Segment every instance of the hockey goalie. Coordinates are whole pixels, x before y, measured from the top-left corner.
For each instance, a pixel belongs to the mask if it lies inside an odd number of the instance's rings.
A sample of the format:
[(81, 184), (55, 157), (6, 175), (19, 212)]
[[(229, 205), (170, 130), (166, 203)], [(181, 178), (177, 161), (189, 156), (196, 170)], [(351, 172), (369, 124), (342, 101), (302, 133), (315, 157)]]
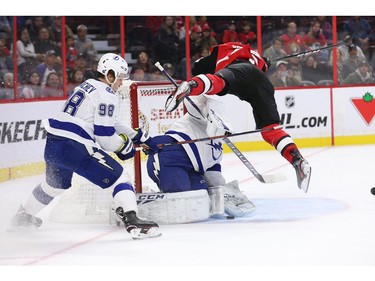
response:
[[(160, 193), (137, 193), (137, 199), (140, 215), (145, 218), (154, 220), (161, 224), (187, 223), (207, 220), (211, 217), (240, 217), (250, 215), (255, 209), (255, 205), (240, 191), (237, 180), (227, 183), (221, 172), (221, 164), (223, 150), (222, 145), (222, 139), (217, 139), (184, 144), (165, 146), (157, 151), (148, 150), (147, 171), (149, 176), (158, 186)], [(183, 117), (173, 123), (166, 134), (152, 137), (153, 142), (162, 144), (227, 134), (231, 133), (230, 125), (221, 111), (224, 107), (223, 103), (211, 96), (202, 95), (192, 98), (193, 102), (184, 101), (187, 112)]]

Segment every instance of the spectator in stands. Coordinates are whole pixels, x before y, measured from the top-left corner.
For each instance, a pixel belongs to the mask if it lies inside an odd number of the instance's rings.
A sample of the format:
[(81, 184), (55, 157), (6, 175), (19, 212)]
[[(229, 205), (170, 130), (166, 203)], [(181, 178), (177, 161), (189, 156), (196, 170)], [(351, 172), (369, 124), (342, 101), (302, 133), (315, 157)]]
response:
[(75, 61), (77, 57), (78, 53), (77, 49), (74, 46), (74, 40), (73, 36), (69, 36), (69, 34), (66, 38), (66, 46), (65, 50), (66, 54), (66, 63), (67, 71), (71, 71), (75, 66)]
[(216, 39), (212, 35), (212, 31), (209, 25), (207, 24), (206, 24), (202, 26), (202, 37), (200, 45), (201, 47), (205, 47), (209, 49), (214, 46), (218, 44)]
[(9, 51), (7, 52), (3, 50), (6, 50), (5, 41), (5, 39), (4, 38), (0, 38), (0, 77), (3, 77), (4, 74), (8, 72), (13, 72), (13, 61), (11, 55), (10, 57)]
[(56, 66), (57, 66), (56, 52), (54, 50), (50, 50), (46, 52), (44, 62), (41, 63), (37, 65), (35, 69), (36, 71), (39, 75), (41, 79), (41, 85), (43, 86), (47, 83), (47, 78), (51, 72), (57, 72), (58, 70)]
[(158, 31), (156, 38), (156, 43), (154, 49), (155, 56), (157, 61), (158, 61), (162, 64), (166, 62), (170, 62), (170, 63), (174, 64), (178, 61), (179, 41), (178, 31), (177, 31), (174, 16), (165, 16), (162, 24)]
[(0, 38), (4, 38), (6, 41), (9, 38), (11, 38), (11, 35), (12, 29), (7, 16), (0, 16)]
[(150, 81), (163, 81), (167, 80), (167, 79), (156, 66), (153, 65), (150, 73)]
[(208, 20), (207, 16), (199, 16), (195, 17), (196, 19), (196, 24), (202, 27), (203, 30), (203, 26), (207, 25), (208, 26), (209, 26), (208, 21)]
[[(189, 36), (193, 27), (198, 24), (195, 16), (189, 16)], [(179, 40), (185, 40), (186, 36), (186, 34), (185, 25), (178, 30), (179, 38)], [(201, 25), (200, 25), (201, 27), (203, 26)]]
[[(63, 53), (61, 52), (62, 44), (62, 20), (60, 16), (55, 16), (54, 15), (52, 24), (50, 25), (48, 29), (50, 36), (50, 40), (51, 40), (56, 43), (57, 52), (59, 53)], [(74, 37), (74, 33), (68, 25), (65, 25), (65, 38), (71, 37), (72, 38)]]
[(289, 55), (295, 53), (299, 53), (308, 50), (308, 48), (305, 43), (303, 39), (297, 32), (297, 26), (295, 22), (293, 21), (289, 21), (287, 25), (287, 29), (285, 33), (280, 36), (280, 38), (283, 44), (283, 48), (285, 52)]
[(74, 68), (68, 71), (68, 76), (71, 75), (72, 71), (75, 69), (80, 69), (84, 74), (85, 81), (86, 80), (90, 78), (95, 78), (96, 76), (94, 73), (93, 68), (96, 67), (97, 63), (97, 60), (94, 61), (91, 67), (87, 67), (87, 62), (85, 54), (79, 53), (76, 57), (74, 64)]
[(3, 75), (3, 81), (0, 90), (0, 100), (5, 100), (14, 99), (14, 86), (13, 73), (9, 72), (8, 72)]
[(31, 24), (26, 25), (30, 35), (30, 39), (33, 44), (38, 40), (39, 36), (39, 30), (43, 27), (45, 27), (44, 19), (43, 16), (35, 16), (32, 21)]
[(51, 40), (50, 39), (50, 35), (48, 30), (46, 27), (42, 27), (39, 31), (39, 35), (38, 39), (34, 44), (35, 49), (36, 53), (40, 53), (44, 54), (51, 50), (55, 51), (56, 57), (56, 63), (60, 65), (61, 67), (62, 62), (60, 54), (58, 53), (58, 49), (56, 45), (56, 43)]
[(320, 23), (320, 27), (322, 31), (322, 32), (325, 37), (327, 41), (327, 43), (330, 42), (331, 44), (332, 40), (332, 27), (331, 23), (326, 20), (326, 16), (317, 16), (316, 18), (315, 16), (315, 21), (319, 22)]
[[(314, 21), (311, 25), (309, 30), (305, 36), (303, 38), (307, 46), (311, 49), (317, 49), (323, 47), (327, 45), (327, 41), (321, 29), (320, 23), (316, 21)], [(323, 50), (319, 52), (319, 61), (328, 61), (329, 54), (329, 50)]]
[(248, 20), (244, 20), (242, 24), (242, 31), (238, 34), (238, 38), (240, 42), (244, 44), (248, 43), (252, 45), (253, 47), (254, 43), (256, 46), (256, 39), (257, 37), (255, 32), (251, 30), (252, 27), (250, 22)]
[(133, 67), (133, 68), (138, 69), (140, 68), (141, 69), (145, 72), (143, 73), (149, 74), (151, 71), (152, 65), (149, 55), (146, 51), (142, 51), (138, 53), (137, 60)]
[[(368, 20), (363, 17), (357, 16), (352, 16), (347, 22), (347, 31), (352, 37), (354, 39), (353, 42), (355, 44), (361, 47), (362, 50), (366, 52), (370, 44), (371, 43), (369, 42), (374, 43), (375, 39), (375, 34)], [(358, 43), (359, 44), (356, 44), (356, 39)]]
[(60, 78), (58, 74), (59, 73), (54, 72), (50, 72), (47, 77), (47, 81), (45, 85), (42, 89), (41, 96), (42, 98), (51, 97), (62, 97), (64, 93), (63, 90), (63, 89), (60, 83)]
[(314, 55), (309, 55), (303, 63), (302, 61), (302, 80), (309, 81), (310, 81), (317, 85), (320, 80), (328, 80), (332, 79), (332, 72), (330, 68), (327, 64), (323, 62), (319, 62), (316, 60)]
[[(355, 45), (357, 50), (357, 54), (361, 61), (362, 60), (367, 60), (361, 48), (357, 45), (352, 42), (352, 40), (348, 40), (346, 44), (341, 44), (338, 48), (341, 52), (342, 57), (343, 61), (347, 60), (349, 57), (349, 46), (351, 45)], [(332, 53), (331, 54), (332, 56)]]
[(132, 67), (131, 73), (130, 76), (130, 80), (135, 81), (150, 81), (151, 72), (146, 75), (145, 71), (141, 68), (137, 67)]
[(71, 73), (71, 74), (68, 78), (67, 91), (67, 95), (70, 96), (73, 92), (75, 87), (81, 84), (84, 80), (84, 73), (79, 69), (74, 69)]
[(97, 54), (97, 51), (92, 40), (87, 36), (88, 32), (88, 27), (82, 24), (77, 27), (77, 38), (75, 41), (75, 45), (74, 45), (77, 50), (78, 53), (81, 53), (85, 55), (88, 67), (91, 67), (92, 63), (98, 58), (96, 58)]
[(17, 55), (18, 55), (17, 59), (19, 78), (20, 83), (25, 83), (28, 79), (31, 73), (39, 62), (43, 61), (44, 54), (38, 53), (35, 52), (34, 44), (30, 41), (29, 32), (25, 26), (19, 30), (18, 34), (17, 49)]
[[(175, 72), (175, 77), (182, 80), (187, 80), (186, 65), (187, 61), (185, 57), (181, 59), (179, 64), (177, 66)], [(193, 68), (194, 64), (194, 62), (200, 58), (202, 50), (205, 49), (207, 52), (207, 48), (203, 46), (201, 49), (192, 49), (190, 55), (191, 55), (190, 62), (190, 70)], [(193, 76), (192, 75), (191, 72), (189, 77)]]
[[(342, 56), (342, 53), (340, 49), (338, 48), (336, 48), (336, 54), (337, 68), (338, 84), (341, 84), (343, 79), (343, 72), (344, 64)], [(328, 63), (328, 65), (332, 70), (333, 68), (333, 49), (331, 52), (330, 59)]]
[(302, 81), (303, 72), (301, 63), (302, 61), (302, 59), (297, 57), (293, 57), (288, 59), (288, 63), (287, 68), (292, 77), (293, 77), (299, 81)]
[(163, 66), (164, 70), (172, 77), (174, 78), (175, 74), (175, 67), (170, 63), (164, 63)]
[(358, 64), (358, 68), (355, 71), (351, 73), (344, 79), (342, 84), (367, 84), (374, 83), (375, 81), (373, 77), (373, 75), (369, 68), (367, 61), (362, 61)]
[(287, 69), (288, 62), (284, 61), (278, 61), (276, 64), (276, 71), (270, 76), (270, 80), (275, 87), (299, 86), (301, 82), (292, 76), (292, 72)]
[(224, 30), (223, 35), (222, 41), (223, 43), (232, 42), (239, 42), (239, 38), (238, 34), (236, 30), (237, 30), (236, 22), (233, 19), (228, 25), (227, 29)]
[(19, 93), (19, 97), (22, 98), (30, 99), (31, 98), (36, 98), (41, 96), (41, 91), (42, 89), (40, 81), (40, 77), (38, 73), (35, 71), (31, 73), (31, 74), (28, 81), (26, 83), (21, 89)]
[[(273, 39), (273, 41), (272, 45), (268, 48), (264, 50), (263, 55), (265, 57), (269, 58), (271, 61), (277, 59), (282, 58), (287, 56), (286, 52), (283, 50), (282, 46), (282, 42), (280, 38), (278, 37), (277, 37)], [(273, 74), (275, 72), (276, 68), (276, 64), (274, 63), (272, 63), (267, 72), (267, 76), (269, 76)]]
[(360, 62), (366, 60), (361, 59), (358, 55), (358, 53), (357, 46), (356, 46), (353, 44), (351, 44), (348, 48), (349, 57), (348, 58), (343, 60), (343, 77), (344, 79), (351, 73), (355, 71), (358, 67)]

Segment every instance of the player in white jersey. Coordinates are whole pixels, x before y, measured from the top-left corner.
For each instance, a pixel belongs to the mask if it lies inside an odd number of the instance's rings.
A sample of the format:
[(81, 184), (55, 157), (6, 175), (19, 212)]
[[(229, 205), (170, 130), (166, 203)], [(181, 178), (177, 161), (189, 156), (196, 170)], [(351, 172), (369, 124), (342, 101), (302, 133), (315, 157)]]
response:
[[(253, 204), (239, 189), (237, 181), (227, 183), (221, 172), (221, 165), (223, 149), (221, 139), (212, 139), (207, 141), (193, 142), (181, 145), (171, 145), (165, 146), (156, 153), (151, 151), (147, 162), (148, 174), (163, 193), (180, 193), (182, 197), (187, 196), (188, 192), (200, 190), (207, 190), (210, 198), (210, 216), (224, 215), (224, 211), (232, 216), (244, 216), (250, 214), (256, 208)], [(223, 105), (217, 98), (204, 95), (200, 96), (192, 97), (193, 104), (185, 100), (184, 102), (187, 112), (183, 117), (173, 123), (169, 129), (164, 135), (152, 137), (154, 142), (161, 143), (172, 143), (178, 141), (188, 141), (194, 139), (199, 139), (219, 135), (223, 135), (231, 132), (230, 126), (220, 109)], [(171, 216), (174, 214), (167, 214)]]
[(24, 204), (23, 203), (12, 220), (13, 226), (34, 226), (38, 227), (42, 224), (42, 220), (35, 216), (58, 195), (71, 187), (72, 175), (76, 173), (102, 188), (113, 188), (113, 196), (116, 209), (116, 214), (124, 223), (126, 229), (134, 239), (139, 239), (160, 236), (157, 223), (149, 221), (143, 221), (136, 216), (138, 211), (135, 193), (132, 185), (129, 181), (129, 177), (120, 164), (107, 153), (114, 152), (122, 161), (134, 156), (135, 152), (133, 142), (139, 144), (144, 143), (150, 147), (156, 149), (151, 139), (140, 130), (136, 131), (129, 126), (117, 121), (117, 114), (119, 106), (119, 96), (114, 93), (125, 79), (129, 79), (129, 72), (127, 62), (120, 56), (109, 52), (101, 57), (98, 63), (97, 79), (88, 79), (74, 89), (73, 93), (66, 102), (62, 111), (54, 118), (42, 121), (48, 133), (45, 147), (44, 156), (46, 163), (46, 176), (45, 181), (35, 187), (32, 193)]

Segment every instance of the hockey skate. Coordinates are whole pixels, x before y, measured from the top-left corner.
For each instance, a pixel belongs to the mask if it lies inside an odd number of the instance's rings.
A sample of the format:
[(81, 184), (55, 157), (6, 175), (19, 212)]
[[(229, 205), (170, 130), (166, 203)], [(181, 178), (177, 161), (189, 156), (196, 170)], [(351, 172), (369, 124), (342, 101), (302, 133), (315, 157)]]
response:
[(161, 233), (158, 231), (159, 227), (156, 223), (149, 221), (143, 221), (137, 217), (135, 211), (124, 212), (122, 207), (118, 207), (116, 210), (116, 216), (121, 219), (126, 229), (131, 235), (133, 239), (138, 240), (148, 238), (152, 238), (161, 236)]
[(39, 218), (27, 213), (26, 212), (22, 205), (21, 205), (16, 215), (12, 218), (11, 223), (13, 227), (13, 228), (28, 227), (33, 227), (37, 228), (41, 226), (42, 224), (42, 220)]
[(291, 154), (293, 158), (292, 164), (295, 169), (297, 178), (298, 187), (306, 193), (308, 191), (311, 174), (311, 168), (308, 162), (302, 157), (298, 151), (292, 149)]
[(255, 210), (256, 206), (239, 190), (238, 181), (237, 180), (227, 183), (224, 187), (224, 202), (225, 212), (234, 217), (239, 217), (246, 216), (250, 214)]

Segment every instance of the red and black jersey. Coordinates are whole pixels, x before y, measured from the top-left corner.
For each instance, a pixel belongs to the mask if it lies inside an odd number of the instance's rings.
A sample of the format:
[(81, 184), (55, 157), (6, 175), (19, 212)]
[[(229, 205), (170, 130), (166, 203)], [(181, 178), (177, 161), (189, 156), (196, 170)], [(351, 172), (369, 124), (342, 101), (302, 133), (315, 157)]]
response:
[(218, 71), (226, 67), (230, 64), (237, 60), (243, 60), (248, 61), (255, 66), (264, 72), (268, 71), (268, 67), (266, 63), (256, 50), (252, 49), (249, 44), (243, 44), (236, 42), (230, 42), (222, 44), (211, 47), (209, 56), (200, 59), (196, 61), (192, 70), (193, 75), (204, 74), (210, 73), (213, 74)]

